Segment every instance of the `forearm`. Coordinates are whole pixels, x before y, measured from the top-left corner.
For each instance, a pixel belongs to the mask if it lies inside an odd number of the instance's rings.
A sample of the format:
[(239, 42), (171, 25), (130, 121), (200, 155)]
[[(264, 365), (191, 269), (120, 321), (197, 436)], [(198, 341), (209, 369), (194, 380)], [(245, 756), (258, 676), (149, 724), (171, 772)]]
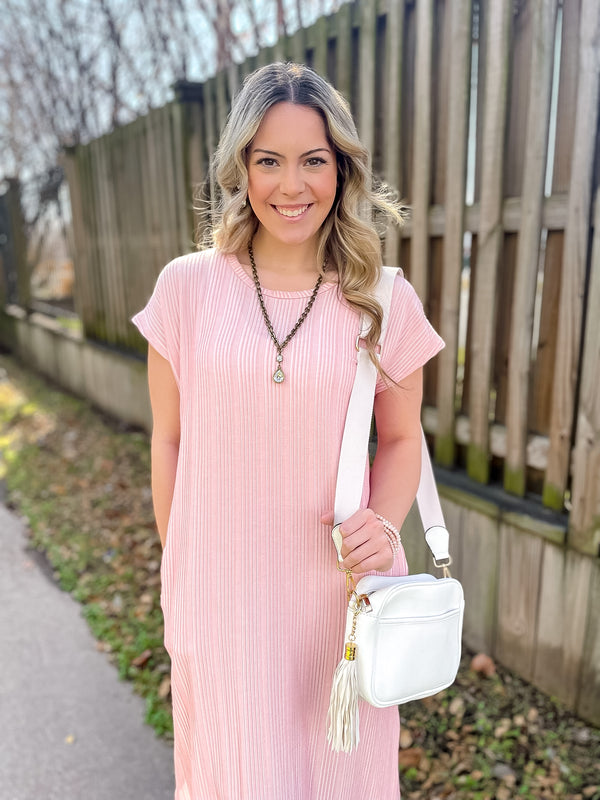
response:
[(420, 428), (414, 436), (398, 439), (379, 444), (371, 471), (369, 507), (376, 513), (384, 517), (400, 529), (413, 503), (420, 480), (421, 450)]
[(151, 452), (152, 458), (152, 493), (155, 516), (161, 543), (164, 548), (166, 541), (168, 524), (173, 498), (179, 450), (179, 442), (163, 439), (157, 435), (153, 435)]
[(148, 357), (148, 372), (150, 395), (153, 414), (153, 427), (151, 452), (152, 468), (152, 492), (156, 521), (162, 545), (166, 545), (167, 531), (174, 491), (180, 443), (180, 400), (178, 386), (169, 362), (150, 345)]

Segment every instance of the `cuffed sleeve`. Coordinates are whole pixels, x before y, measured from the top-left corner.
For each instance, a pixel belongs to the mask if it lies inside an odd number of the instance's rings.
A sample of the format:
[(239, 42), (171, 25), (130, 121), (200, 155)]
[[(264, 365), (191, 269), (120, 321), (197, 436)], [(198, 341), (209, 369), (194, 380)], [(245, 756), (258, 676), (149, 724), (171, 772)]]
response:
[[(421, 301), (412, 286), (400, 273), (396, 278), (393, 293), (389, 319), (381, 354), (381, 366), (394, 381), (399, 382), (426, 363), (444, 347), (444, 342), (431, 325), (425, 315)], [(376, 392), (386, 389), (387, 385), (380, 375), (377, 382)]]
[(161, 356), (169, 361), (176, 380), (179, 385), (180, 372), (180, 290), (178, 278), (177, 259), (167, 265), (159, 275), (153, 292), (146, 306), (131, 319), (133, 323), (148, 342)]

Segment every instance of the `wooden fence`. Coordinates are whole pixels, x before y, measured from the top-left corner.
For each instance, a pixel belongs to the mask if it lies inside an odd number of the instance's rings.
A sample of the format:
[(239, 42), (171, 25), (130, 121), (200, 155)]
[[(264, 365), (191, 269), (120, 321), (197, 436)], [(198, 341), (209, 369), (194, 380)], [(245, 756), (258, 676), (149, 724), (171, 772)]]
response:
[[(464, 465), (469, 475), (483, 484), (500, 477), (511, 494), (539, 493), (545, 506), (559, 510), (570, 505), (572, 542), (583, 551), (596, 555), (600, 544), (600, 413), (597, 397), (600, 260), (600, 243), (591, 237), (593, 198), (599, 183), (593, 167), (598, 144), (599, 4), (594, 0), (494, 0), (433, 0), (376, 2), (365, 0), (347, 6), (201, 85), (179, 85), (177, 101), (76, 151), (67, 162), (74, 214), (77, 261), (77, 303), (87, 337), (142, 352), (144, 345), (127, 320), (147, 299), (158, 272), (169, 259), (194, 247), (193, 191), (207, 180), (209, 162), (234, 94), (247, 72), (276, 58), (304, 61), (331, 79), (350, 100), (363, 140), (372, 151), (374, 171), (400, 190), (412, 208), (412, 219), (400, 235), (390, 231), (386, 243), (386, 261), (402, 264), (448, 346), (427, 373), (425, 424), (435, 439), (436, 460), (444, 466)], [(548, 161), (552, 172), (550, 194), (545, 194)], [(470, 252), (465, 253), (465, 233), (470, 239)]]
[[(142, 354), (146, 347), (127, 319), (146, 302), (160, 268), (171, 258), (194, 247), (193, 190), (201, 184), (211, 196), (208, 166), (233, 96), (246, 74), (261, 64), (280, 59), (305, 62), (330, 79), (350, 101), (363, 140), (373, 153), (373, 171), (398, 189), (412, 209), (411, 220), (400, 233), (389, 231), (385, 243), (386, 262), (402, 264), (447, 346), (426, 372), (424, 423), (440, 465), (460, 469), (478, 484), (501, 483), (507, 496), (526, 497), (530, 515), (543, 518), (549, 509), (557, 513), (532, 545), (513, 518), (496, 518), (489, 543), (500, 564), (486, 560), (496, 599), (494, 623), (482, 641), (533, 680), (548, 648), (561, 651), (570, 635), (569, 664), (554, 672), (569, 681), (566, 700), (576, 706), (576, 697), (600, 720), (600, 635), (598, 628), (600, 517), (600, 249), (599, 155), (600, 5), (597, 0), (364, 0), (354, 3), (199, 85), (180, 85), (175, 102), (74, 152), (67, 160), (77, 254), (77, 305), (88, 337)], [(482, 553), (485, 529), (475, 544), (473, 531), (464, 534), (463, 579), (474, 551)], [(560, 629), (554, 626), (557, 592), (577, 590), (577, 599), (562, 607)], [(474, 613), (483, 613), (487, 588), (482, 579)], [(569, 630), (569, 614), (583, 614), (574, 632)], [(528, 608), (527, 624), (516, 634), (522, 609)], [(552, 689), (552, 678), (538, 680)]]

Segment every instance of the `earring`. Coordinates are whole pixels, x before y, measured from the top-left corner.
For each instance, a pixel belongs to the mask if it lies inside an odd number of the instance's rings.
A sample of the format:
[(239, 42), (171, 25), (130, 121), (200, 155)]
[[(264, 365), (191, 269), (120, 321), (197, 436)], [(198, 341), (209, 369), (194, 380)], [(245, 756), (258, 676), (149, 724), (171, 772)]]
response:
[(247, 205), (247, 198), (242, 202), (241, 207), (241, 209), (245, 209)]

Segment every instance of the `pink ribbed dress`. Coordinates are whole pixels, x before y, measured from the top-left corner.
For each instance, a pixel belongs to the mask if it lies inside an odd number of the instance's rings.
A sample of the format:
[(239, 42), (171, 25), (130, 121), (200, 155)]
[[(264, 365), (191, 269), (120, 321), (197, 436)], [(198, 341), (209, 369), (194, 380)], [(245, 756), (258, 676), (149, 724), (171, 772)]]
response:
[[(361, 742), (354, 754), (334, 754), (326, 741), (328, 703), (332, 676), (341, 654), (346, 602), (343, 575), (337, 571), (329, 527), (320, 524), (320, 516), (333, 508), (337, 464), (345, 415), (355, 371), (355, 344), (359, 320), (332, 283), (322, 284), (311, 312), (284, 351), (284, 383), (273, 382), (276, 352), (261, 314), (253, 282), (235, 257), (210, 250), (176, 259), (162, 271), (149, 304), (133, 320), (154, 348), (171, 363), (181, 396), (181, 442), (174, 495), (162, 565), (162, 604), (165, 620), (165, 644), (171, 656), (177, 800), (396, 800), (399, 796), (398, 765), (399, 714), (396, 708), (374, 709), (361, 701)], [(381, 364), (394, 379), (401, 379), (426, 362), (444, 345), (425, 318), (421, 303), (408, 283), (398, 276)], [(311, 292), (262, 291), (275, 332), (283, 339), (301, 313)], [(395, 574), (406, 573), (404, 553), (398, 555)], [(363, 505), (369, 501), (366, 481)]]

